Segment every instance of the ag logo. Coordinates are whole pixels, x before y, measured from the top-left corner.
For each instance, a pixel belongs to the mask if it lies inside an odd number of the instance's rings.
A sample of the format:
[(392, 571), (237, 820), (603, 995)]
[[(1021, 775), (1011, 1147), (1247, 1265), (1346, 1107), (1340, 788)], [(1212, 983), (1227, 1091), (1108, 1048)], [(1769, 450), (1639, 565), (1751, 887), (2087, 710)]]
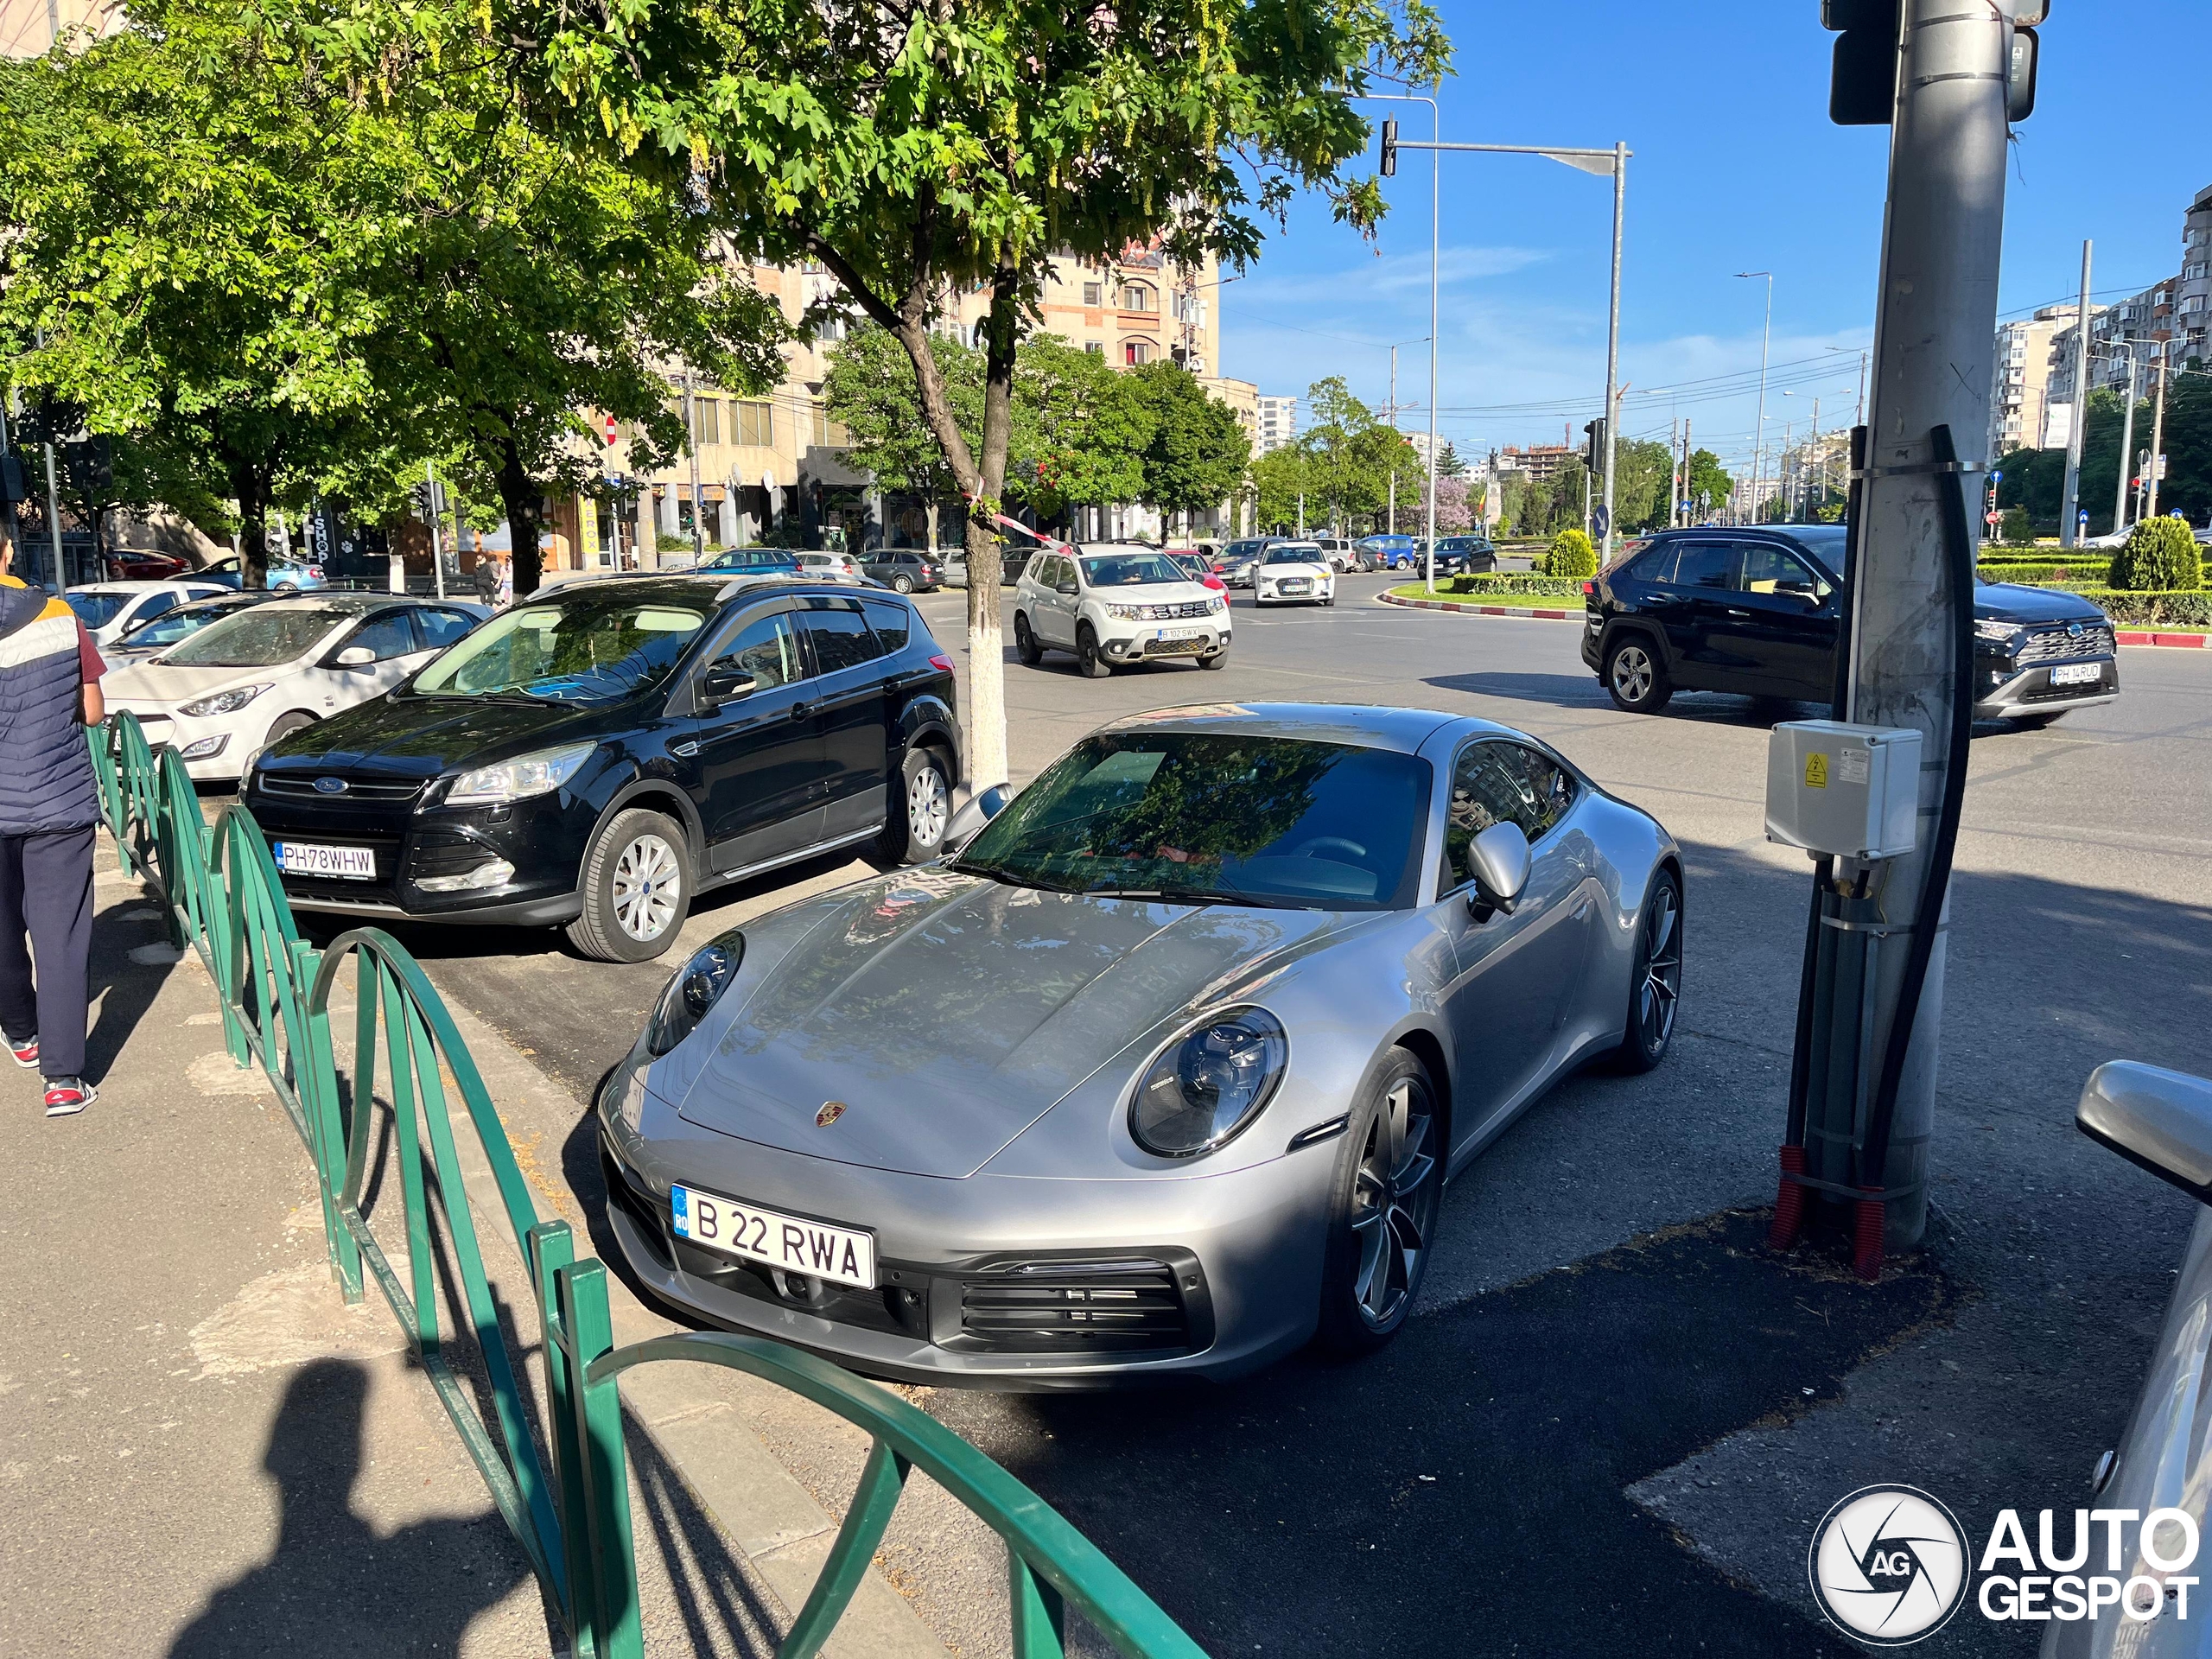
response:
[(1901, 1646), (1918, 1641), (1941, 1628), (1964, 1599), (1968, 1573), (1964, 1535), (1950, 1512), (1936, 1498), (1908, 1485), (1862, 1487), (1834, 1506), (1815, 1530), (1808, 1560), (1814, 1595), (1827, 1618), (1847, 1634), (1872, 1646)]

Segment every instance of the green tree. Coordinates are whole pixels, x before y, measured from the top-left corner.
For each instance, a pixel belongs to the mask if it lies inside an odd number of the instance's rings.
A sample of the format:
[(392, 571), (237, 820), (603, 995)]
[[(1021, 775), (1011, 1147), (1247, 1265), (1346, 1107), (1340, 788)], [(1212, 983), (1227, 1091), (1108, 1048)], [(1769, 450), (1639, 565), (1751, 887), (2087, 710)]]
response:
[(1252, 463), (1251, 476), (1256, 497), (1255, 522), (1262, 529), (1278, 533), (1296, 529), (1314, 501), (1308, 477), (1309, 458), (1300, 445), (1290, 444), (1274, 448)]
[(1446, 441), (1439, 453), (1437, 468), (1440, 479), (1458, 478), (1466, 475), (1467, 468), (1465, 463), (1457, 454), (1455, 447), (1450, 441)]
[(1716, 513), (1725, 509), (1732, 498), (1734, 486), (1732, 479), (1723, 468), (1717, 454), (1709, 449), (1699, 448), (1692, 454), (1688, 498), (1702, 505), (1693, 509), (1700, 514)]
[(1664, 528), (1669, 521), (1674, 460), (1669, 446), (1658, 441), (1623, 439), (1616, 444), (1615, 512), (1623, 531)]
[(1024, 501), (1047, 524), (1064, 523), (1071, 506), (1132, 502), (1146, 497), (1147, 451), (1154, 437), (1154, 409), (1134, 378), (1115, 371), (1098, 355), (1051, 334), (1037, 334), (1023, 341), (1017, 353), (1014, 429), (1009, 446), (1008, 494)]
[(1599, 559), (1592, 538), (1577, 526), (1560, 529), (1553, 541), (1543, 564), (1543, 575), (1579, 580), (1596, 575)]
[[(880, 0), (650, 0), (582, 10), (558, 0), (451, 0), (443, 8), (388, 6), (376, 16), (398, 42), (362, 30), (348, 41), (365, 64), (388, 65), (404, 45), (421, 73), (450, 35), (478, 32), (521, 42), (533, 109), (563, 121), (570, 141), (620, 151), (632, 165), (693, 189), (743, 255), (776, 264), (812, 259), (836, 276), (857, 308), (899, 339), (915, 364), (921, 414), (969, 499), (969, 769), (980, 784), (1007, 776), (996, 532), (1012, 439), (1017, 346), (1056, 253), (1110, 263), (1133, 245), (1156, 246), (1186, 267), (1211, 254), (1241, 265), (1258, 251), (1260, 223), (1304, 187), (1328, 194), (1340, 219), (1371, 227), (1383, 208), (1376, 182), (1344, 175), (1370, 135), (1353, 102), (1373, 74), (1425, 84), (1442, 73), (1449, 51), (1427, 0), (1243, 0), (1193, 8), (1176, 0), (1121, 0), (1108, 12), (1085, 0), (988, 0), (919, 10)], [(979, 447), (963, 430), (935, 368), (927, 338), (950, 297), (983, 295), (984, 404)]]
[(1190, 515), (1226, 503), (1244, 478), (1250, 457), (1249, 440), (1232, 408), (1211, 394), (1180, 365), (1162, 359), (1129, 372), (1125, 378), (1150, 418), (1151, 435), (1143, 453), (1142, 499), (1178, 518), (1186, 531)]
[[(885, 329), (867, 326), (855, 328), (832, 353), (822, 391), (829, 418), (844, 423), (851, 441), (846, 459), (853, 466), (872, 474), (880, 488), (919, 495), (925, 499), (931, 546), (938, 543), (939, 503), (957, 492), (957, 481), (941, 447), (918, 418), (918, 396), (912, 364), (903, 346)], [(937, 373), (964, 429), (974, 431), (980, 424), (982, 393), (981, 354), (955, 340), (938, 334), (930, 341)]]

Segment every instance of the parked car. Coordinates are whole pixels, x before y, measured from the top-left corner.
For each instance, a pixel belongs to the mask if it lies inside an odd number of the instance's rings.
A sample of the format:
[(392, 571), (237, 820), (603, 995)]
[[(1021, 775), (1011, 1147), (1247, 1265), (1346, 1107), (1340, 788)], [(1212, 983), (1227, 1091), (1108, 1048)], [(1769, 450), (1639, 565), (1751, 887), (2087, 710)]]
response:
[(1211, 558), (1196, 550), (1166, 550), (1166, 556), (1200, 585), (1217, 592), (1226, 592), (1226, 585), (1223, 579), (1213, 572)]
[[(282, 556), (270, 556), (266, 564), (265, 587), (273, 591), (310, 591), (322, 588), (326, 583), (325, 569), (320, 564), (296, 560)], [(236, 590), (244, 588), (241, 558), (234, 553), (216, 558), (194, 575), (197, 578)]]
[(485, 606), (455, 601), (426, 602), (388, 595), (327, 593), (273, 598), (214, 622), (153, 658), (118, 671), (103, 682), (108, 708), (135, 712), (150, 743), (173, 745), (194, 779), (223, 781), (245, 775), (264, 748), (398, 685), (492, 613)]
[(1497, 568), (1497, 556), (1493, 543), (1484, 537), (1469, 535), (1440, 537), (1435, 550), (1435, 572), (1439, 575), (1462, 575), (1489, 571)]
[(1669, 1050), (1682, 976), (1682, 866), (1673, 838), (1539, 741), (1481, 720), (1369, 706), (1256, 705), (1139, 714), (1088, 736), (1007, 804), (989, 791), (956, 818), (945, 860), (801, 902), (729, 931), (690, 958), (594, 1100), (612, 1230), (626, 1262), (654, 1294), (703, 1322), (798, 1343), (874, 1376), (1036, 1389), (1248, 1371), (1314, 1338), (1344, 1353), (1378, 1350), (1403, 1326), (1434, 1252), (1440, 1189), (1560, 1076), (1608, 1050), (1632, 1071), (1657, 1065)]
[(189, 562), (178, 556), (144, 549), (110, 548), (103, 556), (111, 581), (163, 581), (189, 578), (194, 573)]
[(1335, 570), (1325, 551), (1313, 542), (1279, 542), (1270, 543), (1261, 555), (1255, 573), (1255, 604), (1260, 607), (1276, 603), (1317, 603), (1323, 606), (1333, 606)]
[(803, 575), (858, 584), (865, 579), (861, 563), (851, 555), (840, 551), (796, 550), (789, 555)]
[[(2209, 1403), (2202, 1385), (2212, 1345), (2212, 1080), (2139, 1064), (2115, 1061), (2095, 1069), (2076, 1104), (2076, 1126), (2092, 1140), (2190, 1195), (2200, 1205), (2172, 1286), (2165, 1317), (2123, 1437), (2097, 1461), (2088, 1486), (2097, 1516), (2113, 1516), (2109, 1541), (2115, 1560), (2139, 1563), (2129, 1571), (2164, 1578), (2149, 1562), (2180, 1562), (2190, 1544), (2212, 1531), (2212, 1441), (2205, 1432)], [(2201, 1643), (2191, 1625), (2175, 1618), (2140, 1621), (2113, 1610), (2094, 1620), (2075, 1618), (2050, 1624), (2039, 1649), (2043, 1659), (2160, 1659), (2199, 1652)], [(2172, 1519), (2161, 1519), (2149, 1539), (2144, 1535), (2153, 1513), (2177, 1509), (2194, 1522), (2193, 1535)], [(2139, 1270), (2146, 1278), (2158, 1270), (2146, 1263)]]
[(128, 632), (186, 603), (219, 595), (225, 591), (219, 585), (205, 580), (165, 581), (119, 581), (87, 584), (67, 590), (64, 599), (103, 654)]
[(1358, 556), (1353, 543), (1349, 538), (1325, 536), (1316, 536), (1302, 538), (1309, 544), (1319, 548), (1326, 555), (1332, 569), (1340, 572), (1351, 571), (1358, 569)]
[(862, 566), (865, 575), (901, 594), (933, 592), (944, 582), (944, 567), (935, 559), (911, 549), (885, 550), (869, 557)]
[(279, 596), (265, 590), (251, 592), (219, 591), (216, 596), (188, 601), (132, 626), (101, 652), (111, 671), (153, 658), (216, 620)]
[(1362, 569), (1371, 570), (1408, 569), (1417, 567), (1421, 562), (1421, 543), (1409, 535), (1383, 534), (1363, 538), (1357, 545)]
[[(1619, 708), (1656, 714), (1676, 690), (1709, 690), (1823, 702), (1831, 699), (1840, 620), (1848, 599), (1840, 574), (1845, 531), (1840, 525), (1660, 531), (1639, 553), (1585, 583), (1586, 626), (1581, 653)], [(1980, 582), (1974, 596), (1976, 717), (2043, 724), (2075, 708), (2111, 701), (2119, 691), (2114, 632), (2107, 616), (2080, 596), (2053, 589)]]
[(961, 762), (953, 665), (909, 601), (885, 593), (773, 575), (734, 581), (716, 574), (574, 580), (518, 601), (393, 693), (272, 745), (244, 794), (275, 846), (288, 897), (296, 909), (423, 921), (563, 926), (580, 951), (600, 960), (639, 962), (667, 949), (699, 893), (832, 850), (873, 842), (889, 857), (931, 857), (941, 842)]
[(1260, 554), (1273, 538), (1262, 537), (1243, 539), (1228, 543), (1216, 558), (1213, 569), (1228, 588), (1251, 588)]
[(1015, 587), (1014, 626), (1017, 654), (1025, 664), (1038, 665), (1048, 648), (1071, 652), (1085, 677), (1105, 677), (1118, 665), (1166, 658), (1194, 658), (1204, 670), (1223, 667), (1231, 642), (1232, 626), (1227, 594), (1207, 589), (1166, 554), (1141, 543), (1087, 543), (1072, 552), (1047, 552), (1032, 560)]
[[(805, 574), (796, 555), (785, 550), (764, 547), (753, 547), (728, 550), (713, 556), (695, 566), (697, 574), (730, 576), (798, 575)], [(647, 572), (639, 575), (662, 575), (665, 572)]]

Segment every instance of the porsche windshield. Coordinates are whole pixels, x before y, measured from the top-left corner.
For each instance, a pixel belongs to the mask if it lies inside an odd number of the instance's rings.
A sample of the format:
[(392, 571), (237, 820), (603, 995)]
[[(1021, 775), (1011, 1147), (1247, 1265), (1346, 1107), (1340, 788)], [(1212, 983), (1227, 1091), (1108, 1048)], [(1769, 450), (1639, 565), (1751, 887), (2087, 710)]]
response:
[(954, 868), (1013, 884), (1055, 891), (1281, 907), (1366, 910), (1409, 907), (1413, 900), (1432, 781), (1428, 763), (1404, 753), (1333, 743), (1227, 733), (1128, 732), (1091, 736), (1047, 769), (972, 841)]
[(703, 610), (639, 598), (611, 586), (548, 603), (525, 604), (501, 614), (469, 634), (416, 678), (412, 692), (434, 696), (505, 696), (549, 702), (594, 703), (617, 700), (649, 690), (667, 677), (707, 619)]

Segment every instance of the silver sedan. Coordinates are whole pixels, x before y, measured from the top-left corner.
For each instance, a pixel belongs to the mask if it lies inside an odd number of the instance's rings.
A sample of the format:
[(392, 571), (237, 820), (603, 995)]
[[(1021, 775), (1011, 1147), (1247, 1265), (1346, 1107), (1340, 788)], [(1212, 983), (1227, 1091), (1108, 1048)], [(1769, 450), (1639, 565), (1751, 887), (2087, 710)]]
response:
[(1632, 1072), (1658, 1064), (1670, 1041), (1682, 969), (1682, 864), (1668, 832), (1536, 739), (1488, 722), (1421, 711), (1319, 705), (1217, 705), (1121, 720), (1084, 740), (1000, 810), (995, 791), (955, 818), (945, 857), (794, 905), (721, 937), (683, 967), (596, 1102), (613, 1232), (651, 1291), (709, 1323), (772, 1336), (881, 1376), (1000, 1388), (1088, 1387), (1166, 1374), (1236, 1375), (1319, 1338), (1341, 1352), (1377, 1349), (1403, 1325), (1435, 1246), (1441, 1188), (1564, 1072), (1603, 1054)]

